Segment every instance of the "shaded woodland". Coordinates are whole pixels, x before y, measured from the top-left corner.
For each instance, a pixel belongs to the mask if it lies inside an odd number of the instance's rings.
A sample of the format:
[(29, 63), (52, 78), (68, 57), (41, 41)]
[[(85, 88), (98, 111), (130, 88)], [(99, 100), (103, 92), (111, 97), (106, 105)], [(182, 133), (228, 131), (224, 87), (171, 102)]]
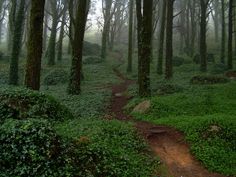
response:
[[(236, 119), (236, 0), (0, 0), (0, 176), (121, 176), (141, 176), (145, 177), (152, 176), (220, 177), (236, 175), (235, 167), (236, 153), (235, 131)], [(181, 164), (180, 157), (190, 157), (187, 167)], [(169, 148), (171, 143), (176, 152), (172, 165), (169, 161), (173, 152)], [(181, 139), (185, 144), (181, 143), (176, 139)]]

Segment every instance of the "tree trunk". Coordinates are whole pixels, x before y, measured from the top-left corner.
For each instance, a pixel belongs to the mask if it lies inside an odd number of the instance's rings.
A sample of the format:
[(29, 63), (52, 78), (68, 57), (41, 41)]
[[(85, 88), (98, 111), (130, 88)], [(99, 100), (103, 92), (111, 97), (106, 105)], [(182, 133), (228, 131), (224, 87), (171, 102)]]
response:
[(2, 33), (3, 23), (4, 17), (1, 16), (4, 16), (5, 12), (5, 9), (3, 9), (4, 1), (2, 0), (0, 0), (0, 15), (2, 19), (0, 19), (0, 45), (2, 42)]
[[(48, 26), (49, 16), (47, 12), (44, 12), (44, 17), (45, 15), (44, 20), (45, 25), (44, 23), (43, 38), (43, 50), (45, 53), (45, 51), (47, 47), (47, 38)], [(46, 0), (46, 4), (45, 7), (46, 5), (45, 9), (48, 9), (49, 5), (49, 1), (47, 0)]]
[(32, 0), (31, 3), (30, 21), (29, 38), (28, 36), (27, 51), (28, 52), (27, 59), (26, 70), (25, 83), (26, 87), (30, 88), (34, 90), (39, 90), (40, 86), (40, 78), (41, 62), (43, 43), (43, 24), (44, 10), (45, 0)]
[(234, 44), (235, 42), (234, 49), (234, 57), (236, 60), (236, 1), (234, 1)]
[[(185, 13), (186, 7), (186, 3), (185, 1), (187, 0), (181, 0), (180, 3), (180, 7), (183, 12), (180, 14), (179, 27), (178, 26), (179, 30), (178, 29), (180, 37), (179, 40), (179, 54), (181, 54), (181, 56), (184, 52), (185, 51), (184, 48), (185, 30), (186, 18)], [(170, 0), (165, 0), (168, 1)]]
[(139, 96), (144, 97), (149, 96), (151, 95), (150, 82), (150, 68), (151, 52), (151, 48), (152, 38), (151, 40), (153, 30), (152, 26), (153, 24), (152, 17), (152, 13), (153, 11), (149, 9), (153, 9), (153, 0), (143, 0), (143, 11), (141, 3), (142, 4), (141, 0), (136, 0), (137, 15), (138, 25), (138, 34), (139, 58), (138, 76), (139, 90)]
[(191, 56), (191, 52), (189, 51), (191, 51), (190, 46), (190, 2), (191, 1), (187, 2), (186, 17), (186, 26), (185, 30), (186, 28), (185, 32), (186, 31), (185, 46), (185, 53), (189, 56)]
[(163, 73), (163, 63), (164, 47), (165, 31), (166, 27), (165, 29), (166, 23), (166, 0), (163, 0), (162, 3), (162, 15), (161, 20), (160, 35), (159, 40), (160, 38), (159, 49), (158, 56), (157, 69), (157, 73), (160, 75), (164, 74)]
[(222, 31), (221, 38), (221, 56), (220, 60), (221, 58), (221, 63), (223, 63), (224, 65), (225, 61), (225, 36), (226, 38), (225, 31), (226, 31), (225, 28), (225, 1), (223, 0), (221, 0), (221, 9), (222, 25), (222, 29), (221, 33)]
[(62, 60), (63, 48), (64, 31), (66, 20), (66, 9), (64, 9), (64, 10), (61, 23), (60, 36), (59, 34), (58, 46), (57, 51), (58, 49), (57, 57), (57, 61), (61, 61)]
[(10, 9), (9, 12), (8, 31), (7, 29), (8, 33), (7, 46), (9, 52), (13, 51), (12, 50), (12, 46), (13, 36), (14, 28), (16, 17), (16, 12), (17, 2), (16, 0), (12, 0), (11, 3)]
[[(134, 6), (133, 11), (133, 18), (134, 16), (133, 21), (133, 38), (132, 36), (133, 42), (132, 41), (133, 44), (133, 52), (134, 50), (137, 46), (136, 35), (137, 37), (137, 19), (135, 7)], [(134, 5), (135, 6), (135, 2)]]
[(173, 67), (172, 63), (173, 53), (173, 20), (173, 10), (174, 0), (167, 0), (167, 18), (166, 35), (166, 63), (165, 78), (167, 79), (171, 79), (173, 76)]
[(127, 72), (132, 72), (132, 65), (133, 49), (133, 11), (134, 1), (132, 0), (130, 0), (129, 5), (130, 6), (129, 9), (129, 37), (128, 52), (128, 61)]
[(216, 43), (220, 42), (219, 41), (219, 13), (220, 15), (219, 10), (219, 0), (214, 0), (213, 2), (213, 6), (215, 13), (214, 18), (213, 16), (214, 24), (215, 38)]
[(17, 85), (18, 83), (18, 69), (19, 57), (21, 49), (22, 36), (24, 23), (25, 4), (25, 0), (21, 0), (19, 6), (19, 8), (16, 15), (16, 18), (14, 26), (13, 34), (11, 59), (10, 62), (10, 66), (9, 83), (11, 85)]
[(84, 35), (86, 26), (87, 16), (88, 12), (89, 0), (83, 0), (78, 5), (75, 22), (74, 29), (74, 36), (72, 40), (72, 58), (71, 73), (69, 85), (68, 89), (68, 93), (71, 94), (76, 95), (80, 94), (81, 90), (81, 86), (82, 66), (82, 59), (83, 47)]
[(206, 39), (207, 23), (207, 12), (208, 2), (205, 2), (205, 0), (201, 0), (201, 15), (200, 19), (201, 17), (200, 26), (200, 69), (202, 72), (206, 72), (207, 70), (207, 48)]
[(48, 62), (48, 66), (51, 66), (55, 65), (55, 56), (56, 44), (57, 28), (58, 22), (57, 17), (53, 17), (52, 27), (50, 36), (47, 50), (46, 54)]
[(105, 1), (105, 9), (104, 20), (104, 24), (102, 34), (102, 42), (101, 53), (101, 57), (104, 61), (106, 59), (107, 51), (107, 44), (109, 36), (110, 25), (111, 21), (111, 12), (112, 2), (113, 4), (112, 0), (102, 0)]
[(229, 12), (228, 33), (229, 37), (228, 35), (228, 69), (233, 69), (233, 0), (229, 0)]
[(191, 39), (190, 46), (191, 44), (190, 51), (190, 55), (192, 58), (195, 52), (195, 48), (196, 32), (197, 30), (196, 29), (197, 27), (196, 22), (195, 18), (196, 20), (195, 14), (196, 16), (196, 8), (195, 10), (196, 6), (195, 8), (196, 2), (196, 0), (191, 0), (193, 1), (189, 3), (192, 3), (190, 8), (191, 24)]

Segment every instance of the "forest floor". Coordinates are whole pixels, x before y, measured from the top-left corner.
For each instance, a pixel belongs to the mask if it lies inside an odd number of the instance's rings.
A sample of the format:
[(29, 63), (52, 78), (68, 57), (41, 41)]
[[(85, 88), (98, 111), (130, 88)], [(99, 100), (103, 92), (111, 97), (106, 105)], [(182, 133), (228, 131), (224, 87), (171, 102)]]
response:
[[(194, 156), (191, 154), (189, 145), (186, 143), (184, 135), (180, 132), (175, 129), (168, 126), (159, 125), (155, 125), (144, 121), (139, 121), (135, 120), (131, 115), (126, 114), (123, 108), (129, 103), (130, 97), (126, 94), (129, 86), (135, 83), (136, 81), (130, 80), (117, 69), (117, 66), (114, 70), (115, 75), (120, 79), (121, 83), (112, 86), (112, 98), (109, 112), (117, 119), (121, 121), (128, 121), (133, 122), (140, 135), (144, 137), (154, 154), (159, 157), (168, 170), (168, 176), (179, 177), (225, 177), (222, 175), (210, 172), (202, 166), (200, 162), (196, 160)], [(122, 56), (118, 55), (118, 59), (122, 64)]]

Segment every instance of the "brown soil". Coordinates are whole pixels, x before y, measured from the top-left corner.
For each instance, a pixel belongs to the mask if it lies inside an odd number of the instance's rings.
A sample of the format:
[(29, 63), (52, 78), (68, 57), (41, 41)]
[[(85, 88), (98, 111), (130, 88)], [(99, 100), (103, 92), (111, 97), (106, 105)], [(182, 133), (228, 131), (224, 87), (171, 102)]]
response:
[(146, 122), (132, 120), (132, 117), (123, 112), (123, 108), (128, 102), (129, 98), (126, 93), (127, 89), (130, 84), (134, 83), (133, 81), (129, 80), (116, 69), (114, 69), (115, 74), (122, 80), (122, 83), (112, 86), (112, 98), (110, 108), (110, 112), (116, 119), (124, 121), (135, 121), (135, 126), (139, 132), (146, 140), (148, 144), (149, 144), (155, 155), (157, 155), (165, 165), (166, 165), (170, 175), (168, 177), (172, 176), (175, 177), (224, 177), (221, 175), (209, 172), (191, 155), (188, 144), (184, 140), (184, 135), (171, 127), (154, 125)]

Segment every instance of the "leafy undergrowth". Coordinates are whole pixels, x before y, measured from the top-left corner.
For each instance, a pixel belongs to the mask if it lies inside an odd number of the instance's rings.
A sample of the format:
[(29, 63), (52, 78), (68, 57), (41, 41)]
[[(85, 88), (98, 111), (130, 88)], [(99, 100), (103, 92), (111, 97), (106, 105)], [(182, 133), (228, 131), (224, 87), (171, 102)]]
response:
[[(75, 117), (80, 118), (97, 117), (104, 113), (110, 98), (111, 94), (110, 88), (112, 84), (118, 82), (117, 78), (114, 75), (111, 67), (109, 61), (94, 65), (86, 65), (83, 67), (84, 73), (84, 79), (82, 83), (82, 91), (80, 95), (67, 95), (67, 87), (68, 87), (67, 83), (49, 86), (44, 84), (42, 87), (42, 92), (55, 96), (59, 100), (71, 110)], [(64, 70), (69, 71), (70, 66), (64, 64)], [(47, 68), (43, 71), (48, 73)]]
[(191, 143), (191, 150), (193, 153), (209, 170), (225, 174), (226, 175), (236, 175), (236, 171), (235, 167), (236, 161), (236, 139), (235, 141), (236, 133), (236, 116), (231, 116), (223, 114), (217, 114), (213, 115), (207, 115), (199, 117), (177, 117), (173, 119), (163, 119), (153, 121), (158, 124), (168, 125), (173, 126), (180, 130), (184, 132), (186, 136), (186, 140)]
[[(82, 93), (77, 96), (68, 95), (66, 92), (68, 83), (64, 80), (57, 80), (58, 73), (51, 75), (54, 70), (62, 70), (69, 74), (70, 65), (63, 60), (57, 66), (49, 68), (43, 65), (42, 74), (42, 78), (50, 77), (47, 82), (42, 82), (41, 92), (34, 92), (24, 89), (15, 87), (9, 90), (8, 86), (0, 95), (4, 99), (2, 111), (10, 111), (6, 118), (6, 112), (0, 113), (3, 117), (0, 129), (0, 176), (69, 176), (89, 177), (98, 176), (116, 177), (151, 176), (154, 172), (155, 167), (159, 165), (159, 161), (151, 156), (148, 148), (144, 141), (139, 137), (131, 124), (123, 123), (116, 121), (101, 120), (110, 101), (111, 94), (110, 86), (118, 81), (112, 70), (112, 67), (109, 61), (94, 65), (85, 65), (83, 68), (85, 78), (82, 83)], [(61, 112), (61, 108), (66, 109), (71, 116), (66, 116)], [(57, 123), (53, 120), (61, 120)], [(57, 111), (59, 115), (53, 113)]]
[[(150, 98), (152, 106), (148, 113), (144, 114), (135, 114), (134, 116), (138, 119), (152, 122), (152, 123), (164, 125), (169, 125), (177, 128), (185, 133), (187, 141), (191, 143), (191, 149), (193, 153), (209, 170), (221, 173), (227, 175), (235, 175), (236, 173), (235, 167), (236, 161), (236, 143), (235, 139), (236, 135), (236, 91), (236, 83), (234, 82), (222, 85), (202, 86), (194, 86), (188, 87), (185, 91), (174, 93), (170, 95), (154, 96)], [(135, 98), (127, 107), (128, 110), (132, 110), (132, 107), (144, 99)]]
[(0, 89), (0, 122), (5, 121), (3, 120), (11, 118), (18, 119), (26, 119), (30, 117), (33, 118), (42, 118), (55, 121), (60, 121), (69, 119), (73, 118), (73, 116), (68, 109), (68, 108), (61, 104), (55, 99), (51, 96), (45, 94), (19, 87), (3, 87), (1, 88)]
[(159, 164), (157, 160), (153, 159), (149, 154), (148, 149), (144, 141), (139, 138), (136, 133), (131, 124), (127, 124), (116, 121), (110, 121), (95, 119), (82, 119), (65, 122), (56, 126), (57, 133), (67, 139), (73, 138), (77, 142), (84, 145), (76, 149), (78, 163), (82, 170), (80, 176), (120, 176), (124, 177), (129, 176), (151, 176), (155, 166)]
[(72, 159), (67, 149), (66, 144), (62, 142), (62, 140), (55, 132), (52, 128), (50, 123), (46, 120), (38, 119), (31, 119), (24, 120), (17, 120), (9, 119), (4, 122), (0, 127), (0, 176), (13, 176), (11, 177), (20, 176), (27, 176), (31, 177), (40, 176), (50, 176), (54, 177), (61, 176), (67, 176), (68, 174), (72, 174), (73, 168), (76, 167), (71, 160)]

